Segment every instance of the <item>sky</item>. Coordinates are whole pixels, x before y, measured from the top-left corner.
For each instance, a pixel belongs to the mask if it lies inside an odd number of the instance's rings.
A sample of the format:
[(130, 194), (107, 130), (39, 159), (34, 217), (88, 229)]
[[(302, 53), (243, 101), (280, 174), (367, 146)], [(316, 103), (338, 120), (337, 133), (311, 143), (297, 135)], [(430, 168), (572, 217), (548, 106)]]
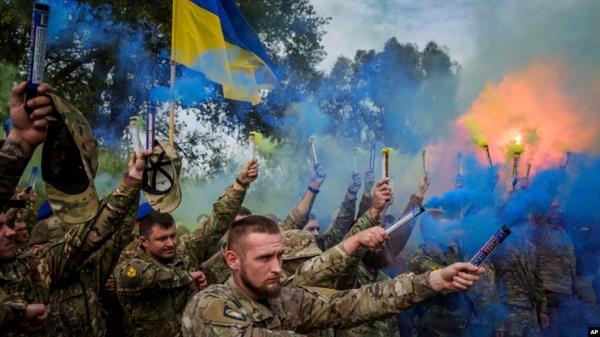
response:
[(327, 56), (318, 67), (323, 70), (329, 70), (339, 55), (353, 58), (357, 49), (372, 49), (381, 50), (385, 42), (392, 37), (396, 37), (400, 43), (406, 42), (415, 43), (422, 49), (431, 40), (448, 47), (453, 58), (460, 64), (464, 64), (473, 57), (475, 37), (472, 28), (473, 0), (457, 0), (451, 1), (436, 0), (310, 0), (319, 15), (332, 18), (326, 29), (327, 33), (324, 37), (323, 42)]

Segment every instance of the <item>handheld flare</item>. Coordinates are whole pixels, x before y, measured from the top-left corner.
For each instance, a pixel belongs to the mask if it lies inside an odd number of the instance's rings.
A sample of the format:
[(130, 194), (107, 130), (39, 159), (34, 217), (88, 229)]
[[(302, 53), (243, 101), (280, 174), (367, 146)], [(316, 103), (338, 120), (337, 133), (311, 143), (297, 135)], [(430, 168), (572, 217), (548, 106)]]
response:
[(512, 177), (512, 186), (513, 190), (517, 187), (518, 183), (518, 170), (520, 159), (521, 154), (520, 152), (516, 152), (515, 151), (513, 160)]
[(473, 257), (469, 262), (476, 266), (480, 266), (485, 260), (511, 233), (510, 229), (504, 224), (486, 243)]
[(372, 144), (370, 150), (369, 170), (371, 172), (375, 171), (374, 170), (375, 164), (375, 146), (376, 145)]
[(389, 155), (391, 151), (391, 148), (387, 147), (383, 147), (381, 151), (382, 155), (382, 176), (385, 177), (389, 177)]
[(482, 146), (485, 152), (488, 162), (489, 168), (493, 168), (493, 163), (489, 149), (489, 148), (488, 144), (485, 144)]
[(256, 131), (251, 131), (249, 135), (249, 142), (251, 149), (252, 154), (252, 158), (256, 158), (256, 144), (258, 132)]
[(146, 149), (151, 150), (153, 150), (155, 142), (155, 116), (154, 112), (152, 108), (149, 108), (147, 113), (146, 134)]
[(457, 155), (458, 169), (458, 176), (461, 177), (462, 177), (464, 173), (463, 170), (463, 157), (461, 152), (460, 151)]
[(139, 137), (139, 117), (137, 116), (132, 116), (134, 117), (130, 117), (128, 129), (129, 133), (130, 133), (132, 150), (135, 151), (140, 151), (142, 148), (141, 142)]
[(562, 170), (563, 169), (567, 169), (570, 161), (571, 159), (572, 153), (570, 151), (566, 151), (564, 155), (563, 161), (561, 165)]
[(527, 165), (525, 177), (526, 181), (529, 178), (532, 166), (532, 163), (530, 162), (528, 162)]
[(316, 142), (315, 137), (311, 136), (309, 139), (309, 143), (311, 144), (311, 148), (312, 152), (313, 160), (314, 165), (317, 165), (319, 163), (317, 155), (316, 144)]
[(32, 167), (31, 172), (28, 183), (28, 185), (25, 191), (28, 193), (30, 193), (34, 186), (35, 181), (38, 171), (38, 167), (34, 167), (36, 166)]
[(407, 223), (415, 218), (421, 214), (425, 212), (425, 208), (421, 207), (417, 207), (412, 210), (407, 214), (395, 223), (386, 229), (386, 233), (389, 235), (403, 225)]
[[(26, 94), (26, 101), (37, 96), (37, 88), (44, 80), (45, 67), (46, 61), (46, 54), (47, 36), (49, 17), (50, 8), (48, 5), (36, 2), (33, 6), (30, 50), (29, 59), (28, 80)], [(31, 113), (30, 108), (26, 106), (26, 110)]]
[(353, 171), (354, 173), (358, 173), (358, 148), (354, 148), (353, 153)]
[(423, 173), (426, 178), (428, 175), (428, 170), (426, 156), (426, 149), (423, 149), (422, 152), (422, 163)]

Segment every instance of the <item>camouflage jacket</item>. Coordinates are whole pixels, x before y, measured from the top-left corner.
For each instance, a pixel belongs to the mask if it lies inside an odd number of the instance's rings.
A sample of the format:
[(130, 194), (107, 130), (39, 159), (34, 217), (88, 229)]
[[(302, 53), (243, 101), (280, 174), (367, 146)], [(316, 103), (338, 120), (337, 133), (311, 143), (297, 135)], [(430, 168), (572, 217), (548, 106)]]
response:
[(358, 289), (343, 291), (339, 291), (323, 288), (292, 288), (282, 287), (279, 297), (267, 299), (263, 302), (255, 301), (245, 295), (232, 278), (222, 285), (213, 285), (193, 297), (186, 307), (182, 321), (183, 335), (187, 337), (196, 336), (217, 336), (221, 337), (234, 336), (296, 336), (328, 327), (349, 327), (370, 321), (389, 317), (435, 294), (427, 282), (428, 274), (416, 276), (412, 274), (403, 274), (391, 280), (378, 283)]
[[(383, 337), (392, 336), (399, 337), (400, 335), (398, 324), (395, 317), (391, 317), (383, 319), (369, 321), (357, 326), (346, 329), (340, 329), (336, 330), (335, 335), (337, 337)], [(356, 282), (352, 288), (358, 288), (364, 286), (375, 284), (378, 282), (390, 280), (389, 276), (380, 270), (378, 270), (374, 273), (370, 272), (364, 263), (365, 262), (360, 262), (355, 274), (355, 282)]]
[(358, 209), (357, 218), (361, 217), (363, 215), (368, 211), (372, 204), (373, 198), (372, 194), (370, 192), (364, 192), (362, 195), (359, 205)]
[[(65, 234), (64, 239), (47, 247), (37, 255), (27, 254), (19, 256), (15, 262), (0, 265), (0, 329), (0, 336), (24, 336), (28, 334), (19, 332), (15, 324), (15, 319), (20, 318), (26, 305), (30, 303), (48, 303), (49, 296), (55, 291), (71, 276), (79, 272), (79, 268), (94, 252), (98, 250), (119, 227), (123, 218), (128, 211), (139, 193), (139, 187), (132, 188), (120, 186), (107, 198), (106, 207), (100, 209), (96, 218), (85, 223), (75, 226)], [(38, 334), (47, 335), (49, 331), (45, 330)]]
[(528, 239), (524, 238), (513, 227), (513, 235), (500, 246), (496, 250), (492, 256), (492, 262), (496, 269), (496, 282), (498, 294), (504, 305), (509, 305), (519, 307), (525, 309), (537, 309), (538, 312), (547, 312), (547, 301), (544, 292), (544, 286), (542, 278), (540, 274), (539, 259), (535, 247)]
[[(118, 221), (123, 224), (117, 232), (96, 252), (78, 268), (78, 273), (68, 278), (50, 295), (49, 314), (48, 321), (53, 328), (48, 336), (62, 336), (66, 337), (75, 336), (105, 336), (106, 330), (100, 295), (104, 290), (104, 286), (117, 262), (122, 250), (133, 238), (132, 231), (139, 199), (139, 193), (136, 193), (138, 197), (131, 200), (129, 205), (119, 205), (129, 212)], [(105, 207), (107, 200), (106, 197), (101, 203), (101, 207)]]
[[(14, 193), (17, 185), (30, 159), (29, 157), (20, 157), (11, 155), (0, 150), (0, 208), (3, 208), (8, 200), (10, 200)], [(5, 142), (1, 141), (0, 140), (0, 149)]]
[[(419, 318), (418, 329), (427, 331), (439, 336), (460, 334), (468, 325), (469, 313), (466, 297), (464, 293), (450, 293), (452, 294), (441, 295), (422, 303), (417, 307), (416, 311)], [(440, 269), (461, 260), (458, 251), (453, 248), (446, 248), (445, 251), (436, 246), (428, 245), (425, 243), (420, 246), (411, 261), (410, 266), (410, 271), (414, 273), (421, 273)]]
[(290, 211), (283, 222), (279, 224), (282, 231), (294, 229), (302, 229), (308, 223), (309, 219), (309, 213), (304, 213), (299, 211), (295, 205)]
[(538, 226), (534, 234), (534, 243), (539, 257), (539, 271), (544, 284), (545, 290), (553, 292), (571, 295), (573, 293), (576, 264), (575, 252), (572, 240), (563, 228), (559, 227), (554, 227), (549, 224), (543, 224)]
[(115, 271), (118, 297), (125, 314), (125, 326), (128, 336), (178, 336), (180, 332), (180, 318), (187, 301), (197, 290), (196, 286), (191, 277), (190, 272), (200, 270), (203, 261), (207, 259), (214, 246), (224, 234), (237, 214), (245, 193), (231, 187), (226, 190), (225, 194), (218, 199), (208, 220), (186, 240), (178, 245), (175, 259), (166, 265), (152, 258), (139, 247), (128, 247), (121, 257)]
[(337, 216), (335, 220), (328, 230), (317, 238), (316, 242), (320, 249), (324, 251), (335, 246), (342, 241), (344, 237), (354, 223), (356, 208), (356, 196), (346, 193)]

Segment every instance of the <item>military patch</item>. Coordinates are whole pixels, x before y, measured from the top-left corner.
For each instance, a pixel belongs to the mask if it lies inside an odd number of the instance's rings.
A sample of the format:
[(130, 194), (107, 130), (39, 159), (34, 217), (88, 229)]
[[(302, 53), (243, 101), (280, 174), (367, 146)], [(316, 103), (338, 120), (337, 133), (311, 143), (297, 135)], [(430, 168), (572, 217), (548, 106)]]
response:
[(225, 304), (223, 315), (226, 317), (232, 318), (233, 319), (242, 321), (246, 321), (247, 317), (243, 314), (238, 312), (231, 309), (226, 305)]
[(132, 279), (136, 277), (137, 275), (137, 271), (134, 266), (130, 266), (127, 270), (125, 276), (126, 274), (127, 278)]

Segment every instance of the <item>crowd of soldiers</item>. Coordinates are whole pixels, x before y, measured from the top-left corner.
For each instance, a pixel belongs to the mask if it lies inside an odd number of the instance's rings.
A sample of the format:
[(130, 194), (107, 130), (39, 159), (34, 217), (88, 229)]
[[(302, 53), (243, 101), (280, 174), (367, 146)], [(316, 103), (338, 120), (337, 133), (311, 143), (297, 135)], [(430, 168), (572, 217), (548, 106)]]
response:
[[(556, 214), (533, 214), (528, 221), (537, 225), (513, 227), (513, 235), (491, 260), (478, 267), (465, 262), (458, 216), (441, 209), (429, 210), (419, 228), (424, 241), (409, 260), (401, 257), (415, 221), (388, 235), (384, 227), (393, 222), (392, 189), (388, 177), (376, 182), (373, 172), (353, 173), (337, 214), (326, 231), (320, 231), (320, 221), (310, 212), (326, 176), (323, 167), (316, 163), (310, 168), (308, 189), (282, 222), (274, 213), (261, 216), (242, 206), (247, 190), (259, 175), (259, 165), (255, 157), (246, 162), (206, 216), (199, 216), (194, 231), (183, 234), (171, 214), (182, 199), (177, 180), (182, 166), (176, 150), (169, 142), (157, 141), (153, 149), (134, 152), (114, 191), (99, 200), (93, 182), (98, 165), (98, 148), (86, 118), (73, 106), (53, 93), (47, 84), (38, 86), (38, 96), (25, 101), (26, 82), (13, 88), (10, 109), (13, 127), (0, 150), (0, 336), (434, 336), (556, 336), (562, 306), (578, 295), (593, 311), (596, 305), (591, 284), (577, 276), (574, 247)], [(40, 205), (18, 208), (13, 201), (33, 199), (31, 190), (17, 191), (17, 185), (36, 147), (42, 145), (42, 174), (48, 199)], [(424, 176), (400, 216), (421, 205), (430, 182)], [(158, 171), (168, 178), (168, 189), (155, 187)], [(527, 235), (530, 227), (538, 231), (535, 236)], [(360, 203), (357, 197), (364, 183)], [(141, 194), (147, 200), (140, 204)]]

